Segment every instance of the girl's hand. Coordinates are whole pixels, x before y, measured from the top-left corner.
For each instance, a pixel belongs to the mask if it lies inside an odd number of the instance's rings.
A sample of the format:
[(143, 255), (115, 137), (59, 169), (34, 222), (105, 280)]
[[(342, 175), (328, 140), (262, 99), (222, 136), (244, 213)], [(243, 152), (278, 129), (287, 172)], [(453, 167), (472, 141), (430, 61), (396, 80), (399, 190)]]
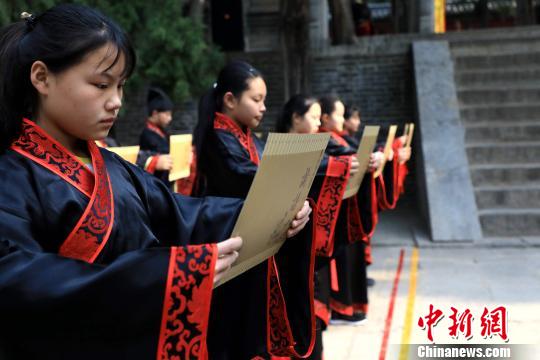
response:
[(156, 170), (169, 171), (172, 169), (173, 162), (171, 156), (168, 154), (161, 154), (163, 155), (158, 155), (158, 160), (156, 164)]
[(309, 220), (309, 215), (311, 214), (312, 210), (310, 206), (308, 201), (305, 201), (303, 206), (301, 210), (297, 213), (289, 228), (287, 232), (287, 239), (294, 236), (303, 229)]
[(388, 156), (387, 161), (393, 161), (394, 157), (394, 153), (393, 149), (390, 149), (389, 155)]
[(410, 159), (411, 155), (411, 148), (409, 147), (403, 147), (405, 148), (400, 148), (398, 151), (398, 159), (400, 164), (402, 164), (406, 162)]
[(401, 146), (404, 147), (406, 143), (407, 139), (407, 135), (403, 135), (399, 137), (399, 141), (401, 142)]
[(352, 158), (351, 164), (350, 175), (353, 175), (359, 171), (359, 163), (356, 155), (353, 155)]
[(380, 151), (379, 151), (372, 153), (370, 156), (369, 165), (369, 169), (370, 171), (374, 171), (380, 167), (384, 154)]
[(215, 273), (213, 281), (214, 284), (218, 283), (223, 277), (226, 272), (231, 269), (232, 265), (237, 259), (239, 255), (238, 251), (239, 251), (242, 246), (242, 239), (239, 237), (234, 237), (223, 241), (217, 244), (218, 254), (218, 258), (215, 265)]

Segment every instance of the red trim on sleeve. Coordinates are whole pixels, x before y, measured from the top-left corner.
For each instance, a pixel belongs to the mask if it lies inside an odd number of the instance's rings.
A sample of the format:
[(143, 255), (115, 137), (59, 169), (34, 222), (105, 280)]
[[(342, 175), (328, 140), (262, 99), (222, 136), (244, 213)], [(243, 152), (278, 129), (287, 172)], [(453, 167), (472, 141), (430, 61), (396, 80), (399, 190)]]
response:
[(146, 167), (146, 171), (152, 174), (156, 171), (156, 166), (160, 155), (153, 155), (155, 156), (151, 156), (151, 160), (150, 161)]
[(334, 232), (347, 182), (350, 176), (351, 156), (348, 155), (344, 156), (329, 156), (327, 171), (319, 195), (314, 216), (315, 229), (314, 233), (316, 246), (318, 255), (328, 257), (332, 255), (334, 242)]
[(294, 341), (290, 325), (287, 314), (286, 305), (279, 281), (279, 277), (273, 256), (268, 260), (267, 281), (267, 341), (268, 351), (270, 354), (281, 355), (291, 349), (294, 345)]
[(176, 181), (176, 192), (188, 196), (192, 194), (195, 182), (197, 170), (196, 153), (194, 146), (192, 149), (192, 161), (190, 165), (190, 175), (187, 177)]
[(172, 359), (187, 359), (208, 360), (208, 353), (206, 343), (215, 265), (217, 258), (217, 246), (213, 244), (182, 247), (172, 247), (170, 257), (164, 296), (164, 300), (161, 325), (158, 344), (157, 355), (157, 360)]
[[(286, 309), (286, 305), (279, 281), (279, 275), (277, 266), (272, 256), (273, 267), (269, 260), (268, 279), (267, 333), (267, 342), (268, 352), (274, 356), (291, 356), (294, 358), (306, 358), (311, 354), (315, 345), (316, 337), (316, 316), (314, 292), (314, 273), (316, 252), (314, 239), (312, 238), (309, 267), (308, 282), (308, 299), (310, 310), (310, 325), (311, 331), (310, 338), (310, 342), (305, 354), (299, 354), (295, 347), (296, 342), (292, 333)], [(313, 200), (309, 199), (308, 200), (313, 208), (315, 206)], [(315, 222), (312, 222), (312, 231), (315, 232)], [(276, 308), (271, 308), (272, 304)], [(283, 301), (282, 305), (279, 301)], [(274, 327), (277, 331), (273, 331)]]
[(348, 239), (349, 243), (353, 243), (361, 240), (365, 238), (365, 234), (362, 226), (360, 214), (358, 202), (358, 198), (356, 196), (346, 199), (347, 203), (346, 210), (347, 208), (347, 229)]

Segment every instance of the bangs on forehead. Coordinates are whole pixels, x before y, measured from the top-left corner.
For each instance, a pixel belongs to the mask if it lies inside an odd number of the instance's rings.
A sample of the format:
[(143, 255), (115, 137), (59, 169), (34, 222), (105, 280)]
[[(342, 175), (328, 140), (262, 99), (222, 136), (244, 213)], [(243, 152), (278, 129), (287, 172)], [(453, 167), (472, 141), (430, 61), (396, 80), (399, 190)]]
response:
[(121, 79), (125, 79), (130, 77), (133, 71), (134, 65), (134, 57), (132, 53), (129, 48), (122, 48), (118, 45), (109, 42), (106, 46), (107, 46), (107, 50), (105, 55), (98, 65), (98, 69), (105, 62), (109, 59), (114, 57), (113, 61), (109, 65), (109, 66), (102, 71), (103, 73), (107, 72), (115, 66), (120, 60), (123, 54), (124, 58), (124, 66), (120, 75)]

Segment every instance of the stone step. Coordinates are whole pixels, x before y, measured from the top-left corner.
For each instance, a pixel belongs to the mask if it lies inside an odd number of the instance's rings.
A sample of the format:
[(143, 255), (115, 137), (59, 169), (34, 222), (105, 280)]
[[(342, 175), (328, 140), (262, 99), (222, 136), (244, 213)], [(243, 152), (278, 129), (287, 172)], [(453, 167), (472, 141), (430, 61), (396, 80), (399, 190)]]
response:
[(538, 159), (540, 159), (540, 142), (507, 142), (505, 143), (470, 143), (466, 144), (466, 148), (468, 159), (470, 165), (485, 164), (496, 164), (531, 163), (537, 163)]
[(479, 125), (472, 123), (466, 125), (465, 139), (466, 143), (481, 142), (502, 142), (525, 141), (531, 141), (540, 140), (540, 119), (539, 121), (530, 123), (528, 122), (521, 122), (498, 124), (498, 125), (490, 124), (486, 126), (484, 122)]
[(465, 42), (454, 42), (450, 44), (452, 57), (481, 56), (492, 56), (512, 54), (536, 52), (540, 52), (540, 37), (533, 37), (535, 38), (523, 39), (510, 39), (506, 41), (496, 40), (498, 39), (488, 40), (484, 40)]
[(540, 103), (508, 103), (510, 104), (483, 105), (464, 105), (460, 106), (460, 113), (462, 121), (465, 124), (481, 121), (501, 121), (506, 120), (510, 122), (515, 121), (520, 121), (540, 118)]
[(536, 103), (540, 104), (540, 87), (528, 88), (511, 87), (509, 86), (504, 87), (478, 87), (474, 88), (470, 87), (464, 89), (458, 88), (458, 98), (461, 104), (466, 105), (501, 104), (510, 103), (514, 104), (523, 103)]
[(529, 186), (486, 186), (476, 187), (474, 191), (478, 209), (494, 209), (503, 208), (508, 209), (537, 208), (540, 210), (540, 185), (531, 185)]
[(513, 68), (517, 66), (534, 66), (540, 64), (540, 52), (536, 51), (537, 52), (531, 52), (497, 55), (488, 55), (462, 56), (454, 58), (454, 66), (459, 71), (464, 70), (481, 69), (492, 68), (490, 69), (501, 68)]
[(535, 236), (540, 235), (540, 210), (536, 209), (487, 209), (483, 210), (479, 210), (479, 216), (482, 227), (484, 237), (491, 236), (495, 237), (510, 236)]
[(536, 185), (540, 184), (540, 163), (520, 163), (516, 164), (497, 164), (471, 165), (470, 168), (471, 179), (475, 187), (482, 186), (495, 186), (508, 185), (512, 186), (521, 185)]
[(458, 68), (455, 69), (455, 78), (459, 90), (467, 87), (473, 87), (479, 85), (487, 86), (504, 87), (510, 85), (528, 87), (538, 86), (540, 79), (540, 67), (536, 66), (523, 66), (519, 67), (498, 69), (485, 69), (461, 70)]

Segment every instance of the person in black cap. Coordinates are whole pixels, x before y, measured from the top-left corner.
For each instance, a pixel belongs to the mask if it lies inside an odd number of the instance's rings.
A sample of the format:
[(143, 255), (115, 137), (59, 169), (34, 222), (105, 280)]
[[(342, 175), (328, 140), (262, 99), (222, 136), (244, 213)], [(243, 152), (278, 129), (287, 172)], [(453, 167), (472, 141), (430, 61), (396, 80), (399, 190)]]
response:
[(172, 112), (174, 105), (172, 101), (164, 91), (156, 87), (151, 87), (148, 92), (147, 101), (147, 121), (139, 139), (140, 150), (136, 165), (138, 165), (164, 182), (170, 187), (171, 185), (168, 178), (173, 162), (170, 154), (169, 135), (166, 129), (172, 119)]

